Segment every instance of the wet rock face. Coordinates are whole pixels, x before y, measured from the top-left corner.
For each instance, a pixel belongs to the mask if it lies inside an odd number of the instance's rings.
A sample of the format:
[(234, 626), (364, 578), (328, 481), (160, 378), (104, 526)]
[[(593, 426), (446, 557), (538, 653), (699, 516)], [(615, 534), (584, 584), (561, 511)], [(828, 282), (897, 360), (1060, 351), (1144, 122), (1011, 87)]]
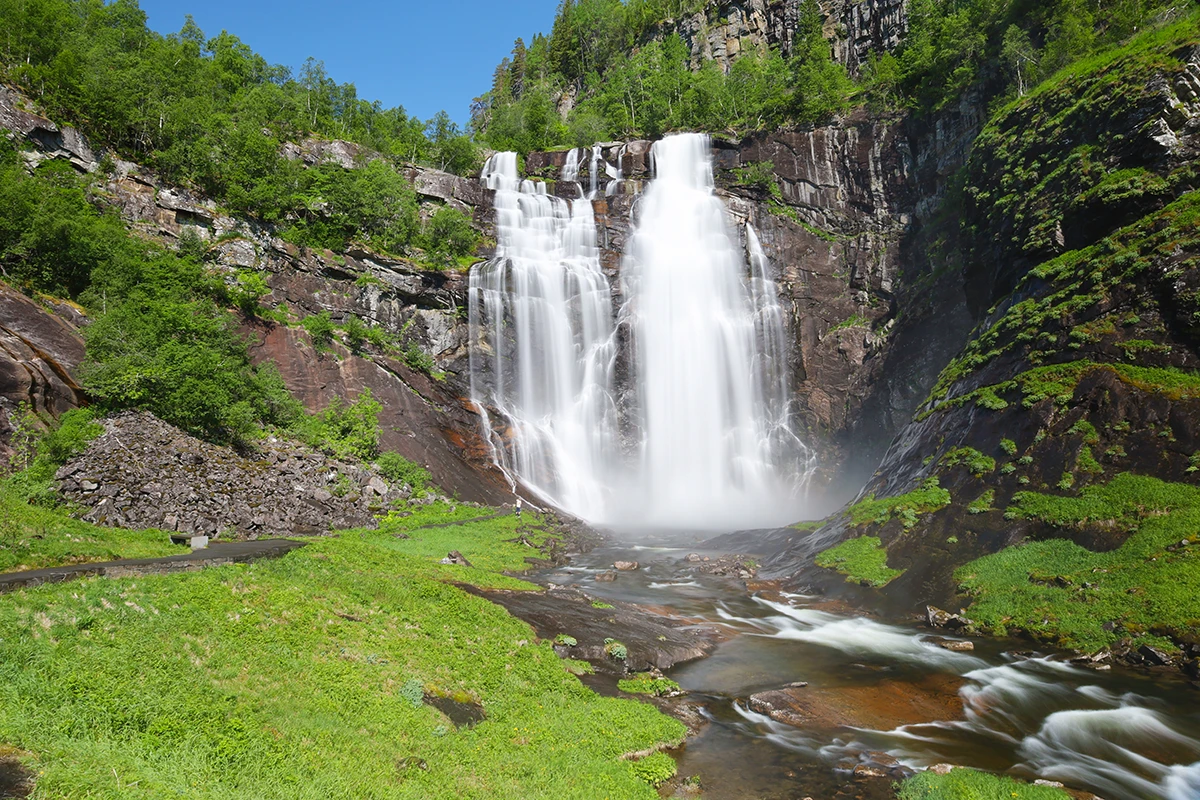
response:
[(390, 501), (406, 499), (411, 491), (403, 485), (391, 486), (360, 465), (338, 461), (303, 446), (270, 438), (260, 444), (260, 452), (244, 455), (196, 439), (144, 412), (124, 412), (104, 421), (106, 432), (91, 443), (85, 452), (62, 467), (56, 475), (63, 500), (86, 509), (82, 517), (89, 522), (116, 527), (145, 528), (237, 538), (256, 538), (260, 536), (325, 534), (334, 529), (377, 526), (376, 516)]
[(0, 285), (0, 460), (6, 460), (11, 452), (5, 444), (15, 427), (19, 404), (25, 404), (36, 414), (54, 418), (84, 402), (83, 392), (72, 375), (84, 358), (84, 342), (73, 324), (7, 286)]

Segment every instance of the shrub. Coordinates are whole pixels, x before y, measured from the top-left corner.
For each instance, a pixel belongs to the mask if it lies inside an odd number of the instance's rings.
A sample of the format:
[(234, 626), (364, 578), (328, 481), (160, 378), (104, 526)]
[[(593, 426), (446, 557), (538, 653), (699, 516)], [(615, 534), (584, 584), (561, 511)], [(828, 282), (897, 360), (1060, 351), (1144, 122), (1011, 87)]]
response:
[[(24, 453), (18, 452), (21, 470), (6, 480), (7, 484), (27, 501), (42, 506), (51, 507), (57, 504), (57, 495), (53, 488), (54, 476), (58, 468), (72, 458), (85, 450), (89, 442), (104, 432), (104, 428), (95, 421), (95, 412), (88, 408), (71, 409), (62, 415), (53, 427), (39, 436), (32, 433), (25, 433), (27, 443)], [(26, 406), (25, 413), (19, 416), (21, 426), (32, 425), (33, 416)]]
[(403, 354), (403, 360), (409, 367), (427, 374), (432, 374), (436, 366), (436, 364), (431, 356), (424, 351), (417, 343), (413, 342), (408, 345)]
[(364, 389), (357, 399), (348, 405), (339, 398), (335, 398), (323, 411), (311, 416), (301, 416), (291, 426), (290, 430), (306, 443), (336, 457), (369, 460), (377, 457), (379, 433), (378, 414), (383, 408), (373, 397), (369, 389)]
[(328, 350), (333, 338), (334, 326), (327, 311), (323, 311), (318, 314), (306, 317), (301, 323), (312, 339), (314, 347), (319, 351)]
[(369, 328), (356, 316), (350, 315), (343, 326), (343, 330), (346, 338), (346, 343), (352, 353), (356, 354), (360, 352), (364, 343), (367, 339)]
[(238, 274), (231, 298), (236, 306), (248, 317), (260, 316), (263, 310), (260, 303), (261, 299), (272, 291), (264, 278), (260, 273), (243, 271)]
[(431, 485), (431, 475), (427, 470), (414, 462), (393, 451), (385, 451), (379, 455), (376, 461), (376, 467), (382, 476), (389, 481), (406, 484), (415, 492), (421, 492)]
[(449, 206), (443, 206), (426, 221), (424, 236), (425, 248), (435, 261), (448, 265), (455, 263), (458, 259), (473, 254), (479, 240), (479, 235), (471, 225), (470, 220), (465, 214)]

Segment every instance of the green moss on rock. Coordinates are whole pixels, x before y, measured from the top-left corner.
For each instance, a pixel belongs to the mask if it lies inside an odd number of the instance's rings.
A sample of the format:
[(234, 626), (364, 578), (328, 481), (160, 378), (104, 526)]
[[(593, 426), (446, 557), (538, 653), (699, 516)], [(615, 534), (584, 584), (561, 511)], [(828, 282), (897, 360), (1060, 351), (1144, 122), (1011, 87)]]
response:
[(887, 553), (878, 537), (862, 536), (844, 542), (826, 550), (816, 556), (815, 563), (824, 568), (833, 569), (846, 575), (848, 582), (864, 583), (877, 587), (885, 586), (893, 580), (903, 574), (903, 570), (892, 569), (887, 566)]

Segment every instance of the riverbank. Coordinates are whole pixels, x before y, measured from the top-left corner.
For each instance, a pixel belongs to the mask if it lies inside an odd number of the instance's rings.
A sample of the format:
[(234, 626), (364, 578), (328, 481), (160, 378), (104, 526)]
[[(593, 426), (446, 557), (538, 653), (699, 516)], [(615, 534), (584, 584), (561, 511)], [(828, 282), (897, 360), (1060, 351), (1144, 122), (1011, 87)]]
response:
[[(503, 516), (480, 521), (480, 509), (439, 504), (385, 519), (378, 531), (350, 531), (317, 540), (277, 560), (184, 574), (118, 579), (93, 578), (0, 596), (0, 742), (22, 754), (18, 761), (35, 777), (39, 795), (70, 797), (479, 797), (656, 797), (633, 757), (681, 742), (685, 727), (647, 704), (596, 695), (569, 672), (549, 641), (538, 641), (523, 622), (454, 584), (518, 591), (538, 588), (504, 573), (525, 571), (528, 559), (562, 534), (547, 518)], [(440, 563), (454, 549), (469, 565)], [(426, 529), (443, 521), (463, 524)]]

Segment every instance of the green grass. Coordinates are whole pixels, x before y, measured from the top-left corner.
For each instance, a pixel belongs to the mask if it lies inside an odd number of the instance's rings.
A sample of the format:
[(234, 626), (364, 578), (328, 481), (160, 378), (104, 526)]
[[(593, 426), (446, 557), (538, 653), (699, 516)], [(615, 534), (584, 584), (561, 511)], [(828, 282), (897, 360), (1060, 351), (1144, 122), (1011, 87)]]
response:
[(887, 552), (881, 545), (879, 537), (861, 536), (843, 542), (818, 554), (814, 560), (818, 566), (835, 570), (846, 575), (847, 582), (861, 583), (865, 582), (872, 586), (881, 587), (903, 574), (903, 570), (892, 569), (887, 566)]
[(935, 511), (949, 504), (951, 500), (950, 492), (940, 487), (937, 477), (929, 477), (918, 488), (906, 493), (892, 497), (877, 499), (872, 495), (850, 507), (846, 512), (854, 525), (873, 524), (884, 524), (894, 517), (900, 518), (906, 530), (913, 527), (921, 515)]
[(941, 458), (941, 465), (945, 467), (964, 466), (974, 475), (978, 477), (995, 470), (996, 462), (994, 458), (985, 455), (979, 451), (969, 447), (959, 447), (950, 450)]
[(28, 504), (18, 490), (0, 482), (0, 573), (10, 572), (73, 564), (128, 558), (148, 558), (182, 553), (186, 550), (170, 543), (169, 534), (158, 530), (135, 531), (100, 527), (70, 518), (62, 512)]
[(962, 768), (956, 768), (943, 776), (929, 771), (920, 772), (903, 782), (897, 795), (897, 800), (1068, 800), (1070, 796), (1059, 788), (1022, 783), (1008, 777)]
[[(983, 627), (1001, 635), (1014, 628), (1064, 647), (1092, 652), (1128, 635), (1137, 643), (1169, 644), (1164, 634), (1187, 634), (1200, 624), (1200, 488), (1122, 472), (1106, 484), (1086, 486), (1077, 497), (1067, 497), (1031, 492), (1018, 492), (1006, 513), (1009, 518), (1037, 520), (1058, 528), (1085, 528), (1090, 526), (1131, 532), (1128, 539), (1116, 550), (1094, 553), (1064, 538), (1022, 543), (971, 562), (958, 569), (955, 577), (974, 600), (968, 615)], [(1197, 540), (1194, 546), (1176, 547), (1182, 540)], [(1116, 630), (1104, 630), (1105, 623), (1117, 623)]]
[[(357, 531), (313, 542), (281, 559), (183, 574), (126, 579), (91, 579), (0, 596), (0, 741), (33, 754), (30, 766), (40, 772), (38, 796), (72, 798), (518, 798), (655, 798), (642, 773), (667, 764), (623, 761), (621, 755), (682, 741), (685, 728), (645, 703), (597, 696), (569, 673), (550, 646), (503, 609), (447, 581), (499, 586), (520, 583), (490, 570), (521, 570), (530, 547), (511, 541), (516, 521), (510, 517), (440, 529), (417, 529), (416, 522), (439, 521), (437, 509), (426, 509), (374, 531)], [(435, 708), (416, 702), (418, 690), (481, 703), (487, 720), (458, 730)], [(459, 550), (476, 565), (471, 568), (438, 565), (448, 548)]]
[[(1087, 375), (1102, 370), (1111, 372), (1122, 382), (1146, 392), (1161, 394), (1172, 400), (1200, 398), (1200, 375), (1173, 368), (1144, 367), (1117, 363), (1096, 363), (1085, 359), (1026, 370), (1008, 381), (980, 388), (934, 406), (917, 416), (922, 419), (942, 409), (974, 403), (992, 409), (991, 399), (1006, 393), (1021, 392), (1023, 406), (1028, 408), (1048, 398), (1063, 406), (1069, 403), (1079, 382)], [(1000, 408), (1007, 407), (1008, 403), (1004, 402)]]

